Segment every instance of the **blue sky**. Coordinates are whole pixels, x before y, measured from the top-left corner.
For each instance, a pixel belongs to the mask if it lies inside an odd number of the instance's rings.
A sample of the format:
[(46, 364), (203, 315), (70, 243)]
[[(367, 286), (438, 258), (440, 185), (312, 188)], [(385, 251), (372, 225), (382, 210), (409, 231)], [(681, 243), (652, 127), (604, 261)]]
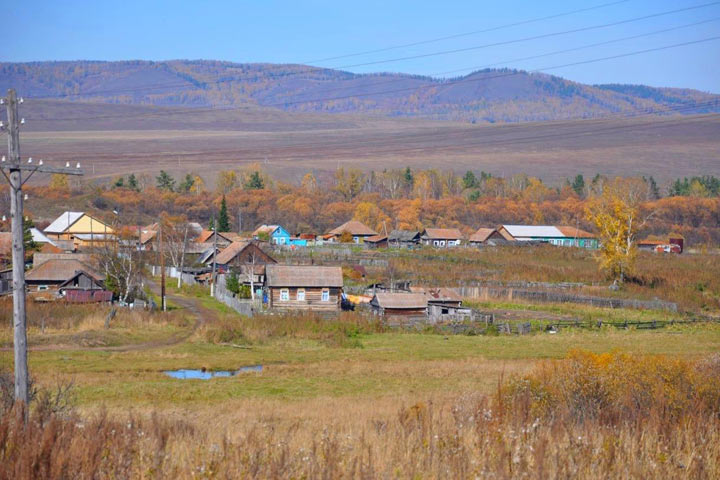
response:
[[(1, 0), (4, 17), (0, 35), (0, 59), (6, 61), (65, 60), (118, 60), (213, 59), (240, 62), (303, 63), (315, 60), (474, 31), (612, 2), (614, 0), (558, 1), (447, 1), (374, 1), (273, 1), (269, 0), (237, 1), (65, 1)], [(630, 0), (612, 6), (495, 31), (370, 54), (315, 63), (319, 66), (338, 67), (357, 72), (394, 71), (416, 74), (433, 74), (462, 69), (469, 70), (437, 76), (452, 76), (469, 72), (471, 68), (490, 64), (531, 70), (712, 37), (720, 35), (720, 19), (668, 32), (532, 60), (517, 59), (703, 21), (720, 18), (720, 4), (606, 28), (457, 53), (355, 67), (349, 65), (477, 46), (618, 21), (711, 2), (713, 0)], [(688, 87), (720, 93), (720, 39), (708, 42), (608, 61), (549, 70), (553, 74), (586, 83), (641, 83), (656, 86)]]

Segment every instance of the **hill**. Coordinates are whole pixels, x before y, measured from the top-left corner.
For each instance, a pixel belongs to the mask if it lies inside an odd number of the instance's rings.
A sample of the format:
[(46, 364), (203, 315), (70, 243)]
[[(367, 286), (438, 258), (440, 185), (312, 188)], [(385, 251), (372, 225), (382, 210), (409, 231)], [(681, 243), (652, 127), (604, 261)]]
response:
[(358, 113), (396, 117), (412, 117), (480, 123), (498, 123), (592, 118), (651, 111), (693, 114), (720, 111), (720, 96), (687, 89), (656, 88), (640, 85), (586, 85), (551, 75), (506, 69), (487, 69), (456, 78), (443, 79), (395, 73), (357, 74), (343, 71), (297, 65), (247, 64), (200, 60), (174, 60), (157, 62), (143, 61), (106, 62), (96, 61), (0, 63), (0, 89), (14, 87), (27, 97), (61, 98), (74, 101), (157, 106), (254, 108), (263, 107), (293, 112)]

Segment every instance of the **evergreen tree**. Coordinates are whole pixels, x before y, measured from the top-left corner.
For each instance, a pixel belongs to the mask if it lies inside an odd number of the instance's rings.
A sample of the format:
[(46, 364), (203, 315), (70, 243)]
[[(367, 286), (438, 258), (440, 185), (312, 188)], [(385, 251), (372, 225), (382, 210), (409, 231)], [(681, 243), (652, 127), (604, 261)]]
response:
[(465, 175), (463, 177), (463, 185), (465, 189), (469, 189), (474, 188), (477, 186), (477, 179), (473, 172), (471, 171), (467, 171)]
[(131, 189), (139, 192), (139, 187), (137, 179), (134, 174), (130, 174), (128, 178), (128, 187)]
[(190, 191), (193, 186), (195, 182), (195, 181), (194, 177), (190, 174), (188, 173), (178, 187), (178, 191), (181, 192), (186, 193)]
[(124, 186), (124, 177), (120, 177), (115, 181), (114, 186), (114, 188), (123, 188)]
[(659, 199), (660, 197), (660, 192), (657, 184), (655, 180), (651, 175), (650, 177), (646, 179), (647, 184), (648, 182), (649, 193), (651, 198), (654, 199)]
[(585, 183), (584, 178), (582, 174), (577, 174), (571, 185), (576, 194), (581, 197), (584, 195), (585, 185)]
[(161, 170), (159, 174), (156, 178), (157, 186), (158, 188), (172, 192), (175, 188), (175, 179), (169, 174), (165, 171)]
[(34, 222), (28, 217), (24, 217), (23, 220), (23, 241), (26, 253), (37, 249), (37, 244), (33, 239), (31, 230), (34, 226)]
[(405, 168), (404, 176), (404, 180), (405, 184), (409, 187), (412, 187), (414, 183), (414, 177), (411, 170), (409, 166)]
[(259, 172), (254, 170), (249, 177), (244, 187), (249, 190), (264, 189), (264, 182)]
[(223, 195), (219, 214), (218, 219), (218, 230), (221, 232), (226, 232), (230, 231), (230, 225), (225, 196)]

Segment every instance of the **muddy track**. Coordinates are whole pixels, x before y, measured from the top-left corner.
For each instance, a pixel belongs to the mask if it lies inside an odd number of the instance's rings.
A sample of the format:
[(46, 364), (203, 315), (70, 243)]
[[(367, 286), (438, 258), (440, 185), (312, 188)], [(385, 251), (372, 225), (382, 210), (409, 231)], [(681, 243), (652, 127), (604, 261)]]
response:
[[(194, 323), (192, 327), (189, 331), (177, 336), (173, 336), (167, 339), (144, 343), (115, 346), (85, 346), (74, 344), (44, 345), (30, 346), (28, 350), (35, 351), (74, 350), (72, 349), (83, 350), (118, 352), (141, 351), (167, 347), (179, 344), (189, 339), (205, 322), (214, 320), (217, 317), (215, 312), (202, 306), (198, 299), (175, 295), (170, 294), (166, 294), (167, 299), (191, 313), (194, 318)], [(146, 280), (146, 283), (155, 294), (159, 296), (160, 288), (155, 282)], [(0, 351), (11, 351), (13, 347), (2, 347)], [(77, 337), (82, 340), (80, 336)]]

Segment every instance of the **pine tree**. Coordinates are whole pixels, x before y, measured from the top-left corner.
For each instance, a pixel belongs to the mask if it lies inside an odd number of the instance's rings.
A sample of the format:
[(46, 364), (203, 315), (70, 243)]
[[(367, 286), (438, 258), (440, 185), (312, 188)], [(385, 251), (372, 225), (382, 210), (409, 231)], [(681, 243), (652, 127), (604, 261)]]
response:
[(23, 218), (23, 241), (26, 253), (37, 249), (37, 244), (33, 239), (31, 230), (34, 226), (34, 222), (28, 217)]
[(187, 173), (183, 181), (179, 184), (178, 189), (179, 192), (187, 193), (191, 190), (195, 182), (194, 178), (191, 174)]
[(159, 174), (156, 178), (157, 186), (158, 188), (172, 192), (175, 188), (175, 179), (169, 174), (165, 171), (161, 170)]
[(585, 183), (584, 178), (582, 174), (578, 174), (573, 181), (571, 185), (576, 194), (581, 197), (584, 195), (585, 187)]
[(218, 230), (221, 232), (226, 232), (230, 231), (230, 225), (225, 196), (223, 195), (221, 203), (221, 206), (218, 218)]
[(409, 166), (405, 168), (404, 176), (404, 180), (406, 184), (408, 187), (412, 187), (414, 183), (414, 177), (411, 170)]
[(125, 186), (124, 183), (124, 177), (120, 177), (115, 181), (114, 186), (116, 188), (122, 188)]
[(139, 192), (139, 187), (137, 179), (134, 174), (130, 174), (128, 178), (128, 187), (131, 189)]
[(257, 171), (253, 171), (245, 184), (245, 188), (249, 190), (258, 190), (264, 188), (264, 182), (259, 172)]
[(463, 177), (463, 185), (465, 189), (469, 189), (474, 188), (477, 186), (477, 179), (473, 172), (471, 171), (467, 171), (465, 175)]

